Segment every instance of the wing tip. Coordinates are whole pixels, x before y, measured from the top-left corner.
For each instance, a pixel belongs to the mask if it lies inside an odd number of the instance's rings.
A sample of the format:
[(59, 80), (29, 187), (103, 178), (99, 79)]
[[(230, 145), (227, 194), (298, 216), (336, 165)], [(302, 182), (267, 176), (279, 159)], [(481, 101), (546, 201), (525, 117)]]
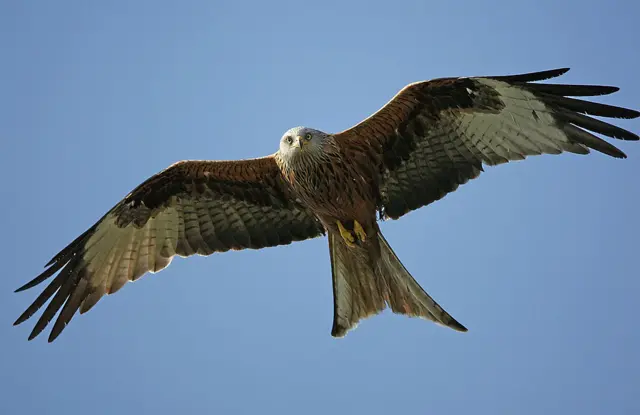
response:
[(27, 340), (30, 341), (34, 340), (41, 332), (42, 330), (37, 331), (37, 330), (33, 329), (29, 336)]
[(614, 158), (621, 159), (625, 159), (629, 157), (621, 150), (617, 148), (614, 149), (616, 150), (609, 153), (604, 153)]
[(28, 283), (18, 288), (13, 291), (14, 293), (18, 293), (24, 291), (29, 288)]
[(56, 330), (55, 326), (54, 328), (50, 333), (47, 340), (47, 343), (51, 343), (57, 339), (58, 337), (62, 332), (66, 326), (66, 322), (63, 327)]
[(640, 111), (632, 109), (626, 109), (627, 114), (628, 115), (623, 118), (630, 119), (634, 119), (640, 117)]
[(619, 91), (620, 91), (620, 87), (608, 85), (604, 85), (600, 87), (602, 91), (600, 95), (606, 95), (615, 93)]
[(60, 266), (54, 270), (50, 268), (46, 270), (42, 273), (26, 283), (15, 290), (14, 289), (14, 293), (19, 293), (34, 287), (46, 280), (57, 271), (60, 267)]
[(547, 79), (559, 76), (565, 74), (570, 71), (570, 67), (562, 67), (564, 68), (560, 68), (552, 70), (539, 72), (540, 74), (547, 73), (549, 76), (549, 78), (544, 78)]
[(24, 313), (18, 317), (13, 323), (12, 325), (15, 326), (17, 326), (21, 324), (27, 320), (28, 320), (29, 316), (25, 316), (24, 314), (26, 313)]
[(530, 82), (541, 81), (553, 78), (558, 77), (568, 72), (571, 69), (568, 67), (554, 69), (541, 71), (509, 75), (498, 76), (488, 77), (488, 78), (502, 81), (513, 82)]

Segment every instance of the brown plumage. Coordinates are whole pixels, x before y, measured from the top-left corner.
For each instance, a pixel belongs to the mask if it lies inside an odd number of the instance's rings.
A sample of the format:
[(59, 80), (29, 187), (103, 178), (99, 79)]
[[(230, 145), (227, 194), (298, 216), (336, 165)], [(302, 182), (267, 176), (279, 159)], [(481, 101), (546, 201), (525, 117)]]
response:
[(569, 153), (588, 154), (590, 148), (616, 158), (626, 157), (623, 152), (592, 133), (625, 140), (638, 140), (638, 135), (591, 117), (636, 118), (640, 112), (574, 98), (609, 94), (618, 91), (616, 87), (533, 83), (564, 74), (568, 69), (557, 70), (510, 76), (437, 79), (408, 85), (375, 114), (348, 130), (334, 135), (298, 126), (284, 134), (277, 154), (263, 158), (234, 161), (181, 161), (145, 181), (48, 263), (46, 271), (17, 290), (32, 288), (59, 272), (15, 324), (24, 322), (51, 299), (28, 338), (35, 338), (59, 312), (48, 340), (53, 342), (78, 310), (84, 314), (104, 296), (147, 273), (164, 269), (174, 256), (207, 255), (232, 249), (257, 249), (285, 244), (328, 234), (334, 297), (333, 336), (343, 336), (362, 319), (389, 307), (396, 313), (418, 316), (461, 331), (467, 331), (420, 287), (396, 256), (380, 232), (377, 220), (398, 217), (440, 199), (482, 172), (483, 165), (494, 165), (535, 155)]

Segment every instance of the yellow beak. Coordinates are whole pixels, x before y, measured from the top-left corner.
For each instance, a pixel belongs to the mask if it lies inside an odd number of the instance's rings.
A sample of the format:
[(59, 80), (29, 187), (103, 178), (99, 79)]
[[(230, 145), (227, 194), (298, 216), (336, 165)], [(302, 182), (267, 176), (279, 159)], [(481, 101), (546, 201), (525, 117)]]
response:
[(296, 139), (296, 143), (299, 148), (302, 148), (304, 143), (304, 138), (301, 136), (297, 136)]

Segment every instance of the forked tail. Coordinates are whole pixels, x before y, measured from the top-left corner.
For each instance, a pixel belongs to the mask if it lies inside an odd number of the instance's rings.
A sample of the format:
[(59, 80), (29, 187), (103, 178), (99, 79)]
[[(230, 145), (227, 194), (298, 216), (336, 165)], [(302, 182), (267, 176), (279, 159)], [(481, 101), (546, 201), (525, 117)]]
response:
[(350, 330), (356, 327), (360, 320), (379, 313), (388, 305), (394, 313), (415, 317), (420, 317), (462, 332), (468, 331), (430, 297), (405, 268), (378, 229), (377, 240), (372, 236), (364, 245), (351, 248), (346, 245), (339, 234), (329, 233), (329, 246), (332, 270), (334, 302), (334, 320), (331, 334), (335, 337), (343, 337)]

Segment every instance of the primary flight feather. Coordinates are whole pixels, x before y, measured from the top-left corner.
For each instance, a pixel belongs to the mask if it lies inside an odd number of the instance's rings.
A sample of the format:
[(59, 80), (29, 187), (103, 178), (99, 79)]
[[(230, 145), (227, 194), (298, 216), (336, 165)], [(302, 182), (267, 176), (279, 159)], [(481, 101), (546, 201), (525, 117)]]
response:
[(383, 236), (376, 221), (386, 218), (396, 219), (411, 211), (438, 200), (481, 173), (484, 165), (494, 165), (535, 155), (568, 153), (587, 154), (592, 149), (616, 158), (626, 158), (623, 152), (594, 134), (625, 140), (639, 140), (639, 135), (592, 117), (637, 118), (639, 111), (572, 98), (610, 94), (619, 89), (611, 86), (573, 85), (535, 83), (564, 74), (568, 68), (510, 76), (444, 78), (409, 84), (376, 113), (348, 130), (333, 135), (301, 126), (286, 131), (275, 154), (262, 158), (232, 161), (180, 161), (142, 183), (50, 261), (44, 272), (17, 290), (22, 291), (35, 286), (56, 275), (14, 324), (23, 323), (50, 300), (28, 337), (33, 340), (57, 315), (48, 339), (53, 342), (77, 312), (86, 313), (106, 294), (111, 294), (150, 271), (157, 272), (168, 266), (175, 254), (184, 257), (249, 248), (256, 249), (287, 244), (324, 235), (328, 236), (334, 300), (333, 336), (342, 337), (362, 319), (382, 311), (387, 305), (396, 313), (424, 318), (459, 331), (467, 330), (430, 297), (403, 266)]

